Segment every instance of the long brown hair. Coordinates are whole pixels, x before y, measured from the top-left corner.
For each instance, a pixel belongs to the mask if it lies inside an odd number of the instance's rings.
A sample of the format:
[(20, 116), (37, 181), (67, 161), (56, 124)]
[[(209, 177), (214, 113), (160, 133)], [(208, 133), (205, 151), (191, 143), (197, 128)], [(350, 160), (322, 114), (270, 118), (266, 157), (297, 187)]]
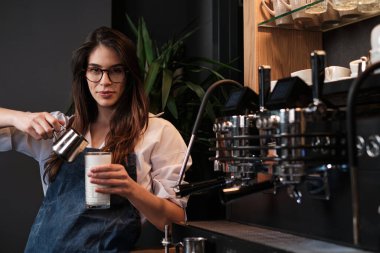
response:
[[(72, 57), (72, 71), (73, 75), (72, 90), (74, 114), (75, 116), (71, 126), (79, 132), (84, 134), (89, 130), (89, 125), (97, 119), (98, 113), (97, 105), (89, 90), (84, 70), (87, 69), (89, 55), (97, 46), (102, 45), (107, 47), (113, 49), (120, 58), (122, 63), (128, 71), (124, 91), (119, 100), (110, 123), (110, 130), (106, 138), (104, 150), (111, 150), (113, 153), (113, 163), (120, 163), (124, 160), (127, 154), (133, 151), (141, 135), (147, 126), (149, 109), (148, 100), (143, 85), (134, 43), (122, 33), (113, 29), (105, 27), (100, 27), (91, 33), (81, 47), (74, 51)], [(58, 172), (62, 162), (56, 155), (52, 155), (46, 164), (45, 176), (47, 175), (50, 182), (54, 180)]]

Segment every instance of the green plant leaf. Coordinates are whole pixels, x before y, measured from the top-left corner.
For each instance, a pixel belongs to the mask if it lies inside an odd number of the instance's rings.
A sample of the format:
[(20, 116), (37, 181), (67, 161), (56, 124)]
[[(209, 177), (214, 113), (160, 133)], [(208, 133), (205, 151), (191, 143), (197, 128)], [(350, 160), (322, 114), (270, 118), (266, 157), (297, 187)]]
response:
[(148, 65), (150, 65), (155, 57), (154, 54), (154, 50), (152, 41), (150, 37), (149, 32), (146, 26), (146, 24), (143, 18), (141, 18), (141, 35), (143, 43), (144, 49), (145, 59)]
[[(192, 64), (199, 63), (206, 63), (214, 65), (218, 66), (216, 67), (232, 70), (237, 72), (241, 72), (240, 70), (228, 64), (223, 63), (215, 60), (203, 57), (194, 57), (187, 59), (184, 63), (188, 62), (189, 63), (194, 63)], [(232, 60), (230, 64), (231, 64), (237, 60), (238, 59), (233, 59), (235, 60)], [(198, 64), (196, 64), (196, 65), (200, 65)]]
[(137, 37), (138, 33), (137, 29), (135, 25), (132, 21), (127, 13), (125, 14), (128, 22), (128, 24), (132, 31), (135, 36)]
[(163, 69), (162, 82), (162, 110), (164, 110), (166, 106), (167, 101), (169, 96), (172, 84), (173, 78), (173, 73), (171, 70), (167, 69)]
[(200, 86), (193, 83), (189, 81), (186, 81), (185, 83), (188, 88), (189, 88), (196, 93), (199, 98), (202, 99), (205, 93), (204, 89)]
[(152, 62), (152, 64), (150, 64), (145, 81), (144, 87), (147, 94), (151, 94), (149, 93), (151, 92), (160, 70), (160, 64), (157, 62)]
[(186, 32), (176, 40), (175, 44), (182, 43), (184, 42), (182, 41), (184, 41), (198, 30), (201, 28), (197, 27), (193, 29), (188, 32)]
[(140, 69), (145, 73), (146, 61), (144, 44), (143, 37), (142, 24), (142, 20), (140, 19), (138, 23), (138, 28), (137, 33), (138, 31), (137, 42), (137, 56), (139, 60)]
[[(175, 89), (173, 91), (173, 95), (174, 97), (178, 97), (184, 94), (185, 94), (185, 93), (189, 88), (185, 85), (181, 85), (177, 87), (175, 87)], [(181, 82), (183, 81), (179, 82), (176, 84), (182, 83), (184, 82)]]
[(178, 120), (178, 112), (177, 107), (175, 101), (176, 100), (172, 97), (169, 97), (167, 103), (167, 107), (169, 111), (173, 116), (174, 118)]
[[(142, 16), (135, 25), (126, 13), (127, 20), (132, 31), (136, 36), (137, 55), (138, 57), (140, 70), (144, 75), (144, 88), (150, 100), (150, 111), (154, 113), (165, 112), (164, 117), (172, 122), (178, 129), (185, 139), (189, 137), (192, 129), (192, 125), (198, 112), (201, 101), (205, 94), (205, 90), (214, 82), (220, 79), (224, 79), (223, 74), (224, 70), (239, 71), (231, 65), (226, 64), (210, 59), (203, 57), (196, 57), (190, 58), (186, 57), (184, 43), (187, 39), (195, 33), (199, 28), (192, 25), (187, 26), (179, 34), (163, 42), (162, 46), (158, 46), (150, 36), (149, 30)], [(203, 141), (202, 137), (207, 138), (212, 133), (212, 129), (209, 129), (208, 124), (209, 119), (213, 121), (215, 117), (215, 111), (220, 104), (213, 94), (207, 103), (203, 117), (208, 126), (199, 129), (199, 135), (196, 141)], [(202, 79), (195, 82), (193, 78), (201, 77)]]
[(192, 64), (186, 63), (178, 63), (182, 66), (188, 67), (187, 68), (187, 70), (192, 72), (196, 73), (204, 71), (206, 71), (219, 78), (220, 79), (224, 79), (224, 76), (217, 71), (213, 69), (210, 67), (198, 65), (191, 63)]

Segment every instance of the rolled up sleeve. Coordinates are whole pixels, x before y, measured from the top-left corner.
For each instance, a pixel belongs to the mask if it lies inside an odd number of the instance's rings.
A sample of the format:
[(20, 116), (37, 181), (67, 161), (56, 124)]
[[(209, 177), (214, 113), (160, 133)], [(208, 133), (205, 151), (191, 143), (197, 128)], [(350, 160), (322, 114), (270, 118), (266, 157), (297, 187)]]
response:
[[(186, 208), (188, 199), (187, 197), (181, 198), (177, 198), (173, 189), (177, 183), (187, 147), (180, 134), (176, 128), (169, 122), (163, 119), (157, 118), (151, 118), (147, 129), (142, 139), (137, 148), (137, 154), (140, 160), (138, 163), (140, 164), (138, 174), (138, 182), (157, 196), (171, 201), (184, 209)], [(187, 169), (191, 164), (191, 158), (187, 165)]]
[(0, 151), (3, 152), (7, 151), (12, 150), (11, 132), (11, 128), (10, 127), (6, 127), (4, 128), (0, 128)]
[(184, 157), (184, 153), (182, 152), (161, 156), (152, 159), (152, 162), (155, 168), (152, 173), (153, 183), (153, 188), (154, 194), (162, 198), (168, 199), (173, 202), (182, 207), (182, 208), (186, 208), (188, 199), (187, 197), (181, 198), (177, 198), (173, 189), (176, 185), (178, 180), (180, 171)]

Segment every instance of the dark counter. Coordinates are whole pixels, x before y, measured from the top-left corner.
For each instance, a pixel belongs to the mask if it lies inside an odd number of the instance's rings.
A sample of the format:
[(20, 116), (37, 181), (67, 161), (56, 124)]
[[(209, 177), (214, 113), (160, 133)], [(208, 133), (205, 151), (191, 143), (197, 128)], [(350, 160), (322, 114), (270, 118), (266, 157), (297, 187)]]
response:
[(177, 242), (186, 237), (205, 237), (207, 240), (205, 252), (210, 253), (228, 252), (229, 253), (253, 253), (279, 253), (284, 252), (299, 253), (303, 252), (314, 253), (360, 253), (371, 252), (318, 240), (311, 239), (256, 226), (241, 224), (224, 220), (219, 221), (197, 221), (189, 222), (185, 225), (173, 224), (173, 241)]

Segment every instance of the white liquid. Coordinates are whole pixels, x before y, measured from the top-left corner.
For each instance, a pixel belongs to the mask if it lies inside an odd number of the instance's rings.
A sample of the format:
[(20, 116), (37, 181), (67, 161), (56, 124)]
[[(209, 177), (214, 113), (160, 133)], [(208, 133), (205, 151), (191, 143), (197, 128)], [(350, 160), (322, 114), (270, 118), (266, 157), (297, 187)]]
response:
[(100, 185), (94, 184), (90, 182), (90, 177), (88, 177), (88, 172), (89, 174), (91, 167), (104, 164), (111, 164), (112, 158), (112, 152), (88, 152), (85, 156), (85, 185), (86, 207), (89, 208), (97, 208), (104, 209), (110, 207), (110, 195), (96, 192), (95, 189), (105, 187)]

